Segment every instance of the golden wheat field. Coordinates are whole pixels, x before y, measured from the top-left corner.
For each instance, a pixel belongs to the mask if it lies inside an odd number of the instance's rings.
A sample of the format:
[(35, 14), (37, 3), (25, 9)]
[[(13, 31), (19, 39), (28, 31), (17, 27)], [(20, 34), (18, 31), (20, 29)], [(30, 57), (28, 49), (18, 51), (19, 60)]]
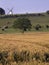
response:
[[(20, 52), (23, 50), (28, 50), (33, 53), (37, 52), (41, 53), (41, 54), (45, 52), (49, 52), (49, 32), (34, 32), (32, 33), (24, 33), (23, 35), (23, 33), (9, 34), (0, 34), (0, 51), (4, 51), (5, 50), (11, 52), (15, 51), (13, 50), (18, 50)], [(45, 64), (47, 63), (42, 64), (43, 65), (49, 65), (49, 63)], [(27, 65), (31, 65), (33, 64), (27, 64)], [(38, 65), (38, 64), (34, 64), (34, 65)], [(23, 63), (22, 65), (24, 65)], [(42, 65), (40, 64), (39, 64), (40, 65)], [(25, 65), (26, 65), (26, 64), (25, 64)]]
[(7, 50), (12, 50), (16, 48), (17, 49), (20, 51), (23, 49), (27, 49), (31, 51), (36, 51), (34, 50), (39, 51), (49, 51), (49, 33), (46, 33), (42, 32), (44, 33), (40, 32), (42, 33), (38, 32), (34, 33), (35, 32), (31, 33), (27, 33), (21, 34), (22, 33), (18, 34), (0, 34), (0, 49), (2, 50), (6, 49)]

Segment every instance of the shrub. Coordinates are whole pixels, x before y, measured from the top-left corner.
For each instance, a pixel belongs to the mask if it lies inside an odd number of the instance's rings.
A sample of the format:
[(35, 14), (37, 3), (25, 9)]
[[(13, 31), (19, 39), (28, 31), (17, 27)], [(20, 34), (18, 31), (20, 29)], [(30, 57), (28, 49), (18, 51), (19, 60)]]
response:
[(41, 25), (37, 24), (35, 27), (36, 30), (40, 30), (41, 29)]
[(16, 30), (16, 28), (22, 30), (23, 32), (26, 31), (28, 30), (26, 29), (31, 30), (31, 25), (32, 27), (30, 20), (26, 18), (18, 18), (15, 22), (14, 20), (13, 26)]
[(36, 15), (41, 16), (46, 16), (43, 14), (39, 13)]
[(49, 10), (45, 13), (49, 14)]
[(8, 26), (5, 26), (5, 29), (8, 29)]
[(2, 31), (5, 31), (4, 27), (3, 29), (2, 27)]
[(49, 27), (49, 25), (46, 25), (47, 30)]

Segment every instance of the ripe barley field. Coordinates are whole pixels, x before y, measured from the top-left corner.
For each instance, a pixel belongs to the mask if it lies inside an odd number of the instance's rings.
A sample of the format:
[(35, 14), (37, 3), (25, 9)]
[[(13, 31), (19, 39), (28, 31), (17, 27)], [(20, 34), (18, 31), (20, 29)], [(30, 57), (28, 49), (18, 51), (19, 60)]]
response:
[[(13, 51), (17, 51), (16, 50), (19, 52), (21, 52), (23, 50), (27, 50), (32, 53), (33, 53), (33, 54), (37, 52), (41, 54), (45, 53), (49, 53), (49, 32), (34, 32), (30, 33), (24, 33), (23, 35), (23, 33), (9, 34), (0, 34), (0, 53), (2, 51), (6, 51), (10, 52), (10, 55)], [(36, 61), (32, 61), (31, 63), (31, 60), (29, 64), (29, 62), (25, 63), (19, 63), (21, 64), (17, 63), (19, 64), (15, 63), (11, 64), (14, 65), (25, 65), (23, 64), (28, 65), (34, 65), (32, 64), (37, 65), (39, 65), (37, 64), (42, 65), (49, 65), (49, 63), (46, 62), (42, 63), (43, 62), (37, 63)]]

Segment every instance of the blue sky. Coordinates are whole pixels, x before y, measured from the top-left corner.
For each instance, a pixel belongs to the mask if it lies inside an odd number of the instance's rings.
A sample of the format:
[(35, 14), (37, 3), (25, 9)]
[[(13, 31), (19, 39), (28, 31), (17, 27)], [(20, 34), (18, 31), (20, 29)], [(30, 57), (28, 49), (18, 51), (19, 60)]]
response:
[(9, 10), (7, 10), (13, 8), (13, 12), (14, 14), (17, 13), (28, 13), (33, 12), (31, 13), (38, 12), (43, 12), (49, 10), (49, 0), (0, 0), (0, 8), (1, 6), (4, 10), (5, 8), (6, 14), (7, 14)]

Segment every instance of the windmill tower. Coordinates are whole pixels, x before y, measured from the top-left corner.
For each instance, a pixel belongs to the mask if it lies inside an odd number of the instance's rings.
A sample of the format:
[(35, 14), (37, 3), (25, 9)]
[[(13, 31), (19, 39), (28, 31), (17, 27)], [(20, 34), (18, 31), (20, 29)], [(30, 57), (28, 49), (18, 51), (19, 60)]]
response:
[(13, 8), (9, 9), (8, 8), (9, 12), (6, 14), (10, 15), (13, 15)]

